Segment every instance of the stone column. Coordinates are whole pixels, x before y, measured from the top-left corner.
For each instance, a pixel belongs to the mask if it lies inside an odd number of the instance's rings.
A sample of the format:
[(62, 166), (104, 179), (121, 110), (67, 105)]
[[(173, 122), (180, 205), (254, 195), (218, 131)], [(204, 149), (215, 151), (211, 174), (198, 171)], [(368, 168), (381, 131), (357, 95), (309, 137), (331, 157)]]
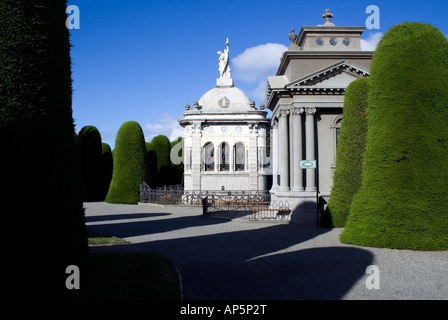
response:
[(258, 152), (257, 143), (257, 137), (256, 130), (253, 130), (253, 132), (249, 137), (249, 145), (247, 146), (247, 150), (249, 151), (248, 155), (249, 183), (249, 190), (258, 190), (258, 167), (257, 150)]
[(289, 109), (289, 117), (288, 121), (289, 135), (289, 149), (288, 153), (289, 157), (289, 175), (290, 189), (292, 190), (294, 182), (294, 173), (295, 169), (294, 164), (294, 150), (293, 152), (294, 135), (293, 120), (292, 111), (290, 107)]
[(201, 175), (203, 163), (202, 162), (202, 155), (203, 153), (201, 143), (201, 122), (197, 123), (194, 123), (192, 129), (192, 157), (191, 162), (192, 184), (192, 190), (197, 191), (201, 191)]
[(234, 172), (235, 164), (235, 156), (234, 158), (235, 145), (230, 145), (229, 143), (229, 172)]
[(214, 144), (214, 170), (215, 172), (219, 172), (220, 171), (221, 153), (221, 148), (220, 144)]
[(304, 159), (302, 159), (302, 113), (304, 112), (304, 108), (294, 107), (291, 110), (292, 118), (293, 142), (292, 140), (293, 150), (293, 163), (294, 169), (293, 186), (292, 190), (297, 192), (304, 191), (303, 184), (303, 169), (300, 168), (300, 161)]
[(273, 183), (272, 190), (277, 190), (279, 186), (278, 184), (278, 180), (279, 156), (279, 142), (278, 135), (279, 137), (278, 128), (278, 121), (274, 119), (272, 135), (271, 150), (271, 155), (272, 161), (271, 163), (272, 167)]
[[(306, 116), (306, 160), (315, 160), (315, 148), (314, 121), (314, 115), (317, 109), (313, 108), (305, 108)], [(315, 169), (306, 169), (306, 187), (305, 191), (316, 191), (315, 173)]]
[(280, 182), (280, 186), (279, 191), (286, 192), (290, 191), (289, 182), (289, 156), (288, 152), (289, 146), (288, 121), (289, 110), (279, 110), (279, 140), (278, 138), (279, 145), (279, 166)]

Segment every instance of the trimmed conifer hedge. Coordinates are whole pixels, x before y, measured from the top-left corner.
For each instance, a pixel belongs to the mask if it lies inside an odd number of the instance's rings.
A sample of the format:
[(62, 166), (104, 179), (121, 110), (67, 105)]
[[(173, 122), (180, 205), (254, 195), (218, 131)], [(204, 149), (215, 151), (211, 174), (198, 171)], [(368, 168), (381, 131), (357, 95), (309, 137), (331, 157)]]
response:
[(158, 186), (158, 175), (157, 162), (157, 158), (156, 151), (154, 147), (150, 142), (146, 142), (147, 159), (148, 173), (148, 180), (147, 182), (150, 187), (154, 189)]
[(171, 162), (170, 158), (171, 144), (167, 136), (162, 135), (158, 135), (152, 139), (151, 144), (155, 151), (157, 159), (157, 167), (158, 173), (157, 186), (162, 187), (165, 185), (170, 185), (171, 179)]
[(393, 27), (384, 36), (376, 50), (371, 66), (368, 101), (368, 131), (366, 149), (363, 164), (363, 179), (361, 188), (352, 203), (346, 227), (340, 237), (342, 242), (367, 246), (406, 249), (431, 250), (448, 250), (448, 63), (448, 44), (444, 35), (437, 29), (431, 25), (419, 23), (404, 23)]
[(66, 268), (70, 265), (79, 266), (81, 274), (85, 274), (88, 256), (88, 251), (81, 191), (81, 164), (72, 115), (71, 67), (69, 33), (66, 27), (66, 0), (2, 0), (0, 4), (0, 120), (0, 181), (2, 193), (1, 208), (2, 217), (0, 238), (2, 259), (0, 273), (3, 277), (1, 286), (8, 299), (58, 299), (66, 297), (71, 293), (65, 286)]
[(358, 192), (361, 185), (362, 177), (362, 160), (365, 149), (367, 130), (367, 99), (369, 78), (360, 78), (351, 83), (346, 89), (343, 112), (343, 120), (339, 137), (336, 161), (336, 168), (334, 174), (333, 185), (329, 202), (325, 211), (323, 212), (320, 223), (321, 227), (344, 227), (350, 210), (350, 206), (354, 196)]
[(148, 173), (146, 159), (146, 149), (143, 131), (140, 125), (134, 121), (128, 121), (123, 124), (118, 131), (115, 144), (115, 148), (113, 152), (113, 174), (108, 193), (106, 197), (106, 202), (112, 203), (135, 204), (139, 203), (139, 196), (140, 184), (144, 181), (148, 181)]
[(102, 143), (101, 169), (101, 199), (105, 199), (108, 192), (113, 172), (113, 160), (111, 147), (106, 143)]
[(84, 201), (100, 200), (103, 194), (102, 189), (101, 165), (102, 157), (102, 141), (101, 136), (97, 128), (93, 126), (84, 126), (78, 134), (81, 151), (82, 165), (82, 175), (84, 186)]

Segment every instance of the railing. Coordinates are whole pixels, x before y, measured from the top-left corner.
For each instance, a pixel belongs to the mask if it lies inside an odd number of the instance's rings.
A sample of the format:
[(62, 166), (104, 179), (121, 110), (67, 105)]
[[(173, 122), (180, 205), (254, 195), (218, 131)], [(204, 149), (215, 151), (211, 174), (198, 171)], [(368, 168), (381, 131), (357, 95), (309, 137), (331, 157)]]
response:
[(207, 198), (208, 202), (222, 202), (226, 201), (237, 202), (270, 202), (270, 194), (268, 190), (258, 191), (223, 191), (219, 190), (213, 191), (184, 191), (180, 185), (176, 186), (160, 187), (156, 189), (151, 189), (144, 181), (140, 186), (140, 202), (147, 203), (175, 204), (194, 205), (202, 205), (202, 199)]
[(204, 202), (207, 204), (207, 214), (215, 216), (225, 216), (231, 218), (242, 218), (252, 220), (290, 220), (291, 214), (291, 210), (288, 201), (277, 201), (271, 202), (269, 191), (191, 191), (184, 191), (181, 186), (173, 186), (151, 189), (144, 181), (140, 186), (140, 202), (145, 203), (171, 204), (186, 205), (194, 205), (203, 206)]
[(241, 218), (251, 220), (285, 220), (289, 221), (291, 216), (291, 210), (287, 201), (279, 201), (269, 202), (259, 201), (255, 202), (225, 201), (223, 202), (220, 201), (216, 202), (210, 202), (208, 207), (207, 214), (218, 216), (225, 216), (231, 218)]
[(183, 189), (180, 185), (165, 187), (155, 189), (151, 189), (147, 183), (143, 182), (140, 186), (140, 202), (145, 203), (149, 203), (172, 204), (182, 204)]
[(208, 203), (221, 202), (270, 202), (270, 195), (269, 191), (234, 191), (236, 190), (228, 191), (219, 191), (203, 191), (199, 192), (195, 191), (188, 191), (184, 192), (183, 199), (183, 203), (188, 204), (195, 204), (202, 205), (202, 199), (207, 198)]

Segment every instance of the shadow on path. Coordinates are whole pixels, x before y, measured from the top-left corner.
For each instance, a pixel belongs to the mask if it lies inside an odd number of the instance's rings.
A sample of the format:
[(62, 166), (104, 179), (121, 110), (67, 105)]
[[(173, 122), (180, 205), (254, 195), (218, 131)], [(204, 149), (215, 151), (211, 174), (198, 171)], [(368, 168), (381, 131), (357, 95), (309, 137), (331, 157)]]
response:
[[(172, 218), (141, 221), (117, 222), (115, 218), (117, 215), (111, 215), (111, 220), (115, 221), (113, 222), (102, 224), (89, 225), (87, 229), (98, 232), (122, 238), (142, 236), (184, 229), (194, 227), (199, 227), (218, 224), (227, 223), (227, 220), (215, 219), (208, 219), (201, 216), (171, 217)], [(159, 216), (170, 215), (165, 213), (156, 213), (154, 214), (148, 214), (148, 216), (156, 217)], [(118, 216), (122, 216), (122, 219), (127, 219), (126, 214)], [(131, 219), (134, 214), (131, 214)], [(105, 222), (107, 220), (100, 220)], [(88, 219), (87, 222), (91, 222)]]
[[(161, 252), (173, 261), (181, 272), (183, 280), (185, 299), (198, 300), (253, 300), (341, 299), (365, 273), (366, 267), (372, 263), (373, 257), (368, 251), (348, 246), (335, 246), (327, 240), (321, 248), (306, 242), (317, 237), (323, 236), (331, 230), (295, 224), (259, 224), (252, 229), (226, 232), (224, 227), (221, 232), (219, 225), (228, 221), (195, 216), (177, 217), (148, 221), (108, 224), (89, 226), (90, 230), (120, 237), (131, 237), (185, 229), (190, 227), (204, 227), (204, 229), (194, 228), (194, 232), (183, 232), (181, 236), (133, 244), (90, 248), (91, 252), (134, 251), (145, 251), (152, 250)], [(217, 232), (211, 233), (209, 226)]]
[(86, 221), (87, 223), (98, 222), (116, 220), (138, 219), (147, 218), (151, 218), (161, 216), (167, 216), (172, 215), (169, 213), (131, 213), (127, 214), (116, 214), (106, 215), (90, 216), (86, 217)]

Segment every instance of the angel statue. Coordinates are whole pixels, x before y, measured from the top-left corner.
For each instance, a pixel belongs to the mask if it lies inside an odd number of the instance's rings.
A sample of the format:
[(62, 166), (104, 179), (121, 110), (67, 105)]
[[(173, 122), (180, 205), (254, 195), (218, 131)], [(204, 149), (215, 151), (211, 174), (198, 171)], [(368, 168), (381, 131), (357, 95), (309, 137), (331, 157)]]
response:
[(230, 68), (229, 59), (229, 40), (227, 37), (226, 45), (227, 43), (227, 47), (224, 51), (224, 53), (220, 51), (218, 51), (219, 59), (219, 66), (220, 78), (231, 78)]

